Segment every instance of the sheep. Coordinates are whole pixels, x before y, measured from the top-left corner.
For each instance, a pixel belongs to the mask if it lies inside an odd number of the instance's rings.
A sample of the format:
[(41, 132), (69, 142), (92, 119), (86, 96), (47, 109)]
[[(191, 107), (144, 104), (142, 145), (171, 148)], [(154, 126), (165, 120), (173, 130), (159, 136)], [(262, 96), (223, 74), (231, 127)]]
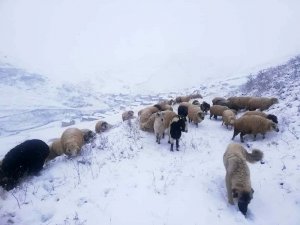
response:
[(81, 130), (83, 134), (84, 140), (84, 144), (85, 144), (93, 142), (96, 138), (96, 133), (89, 129), (81, 129)]
[(276, 130), (274, 131), (279, 132), (279, 130), (277, 124), (270, 120), (260, 116), (254, 115), (247, 115), (239, 118), (235, 120), (234, 125), (234, 131), (233, 135), (232, 140), (234, 140), (235, 136), (239, 134), (240, 132), (240, 138), (241, 142), (244, 142), (243, 136), (246, 134), (253, 134), (254, 136), (254, 140), (256, 139), (256, 135), (260, 133), (263, 135), (263, 140), (265, 137), (265, 133), (268, 131)]
[(200, 109), (204, 112), (205, 112), (206, 115), (207, 113), (208, 112), (210, 108), (210, 104), (206, 103), (208, 102), (203, 101), (200, 105)]
[(262, 160), (263, 156), (263, 152), (258, 149), (253, 149), (252, 153), (248, 153), (246, 149), (242, 145), (234, 143), (228, 144), (228, 146), (223, 156), (223, 161), (226, 171), (225, 181), (226, 185), (228, 200), (229, 204), (234, 204), (233, 198), (238, 197), (238, 207), (241, 212), (246, 216), (248, 205), (253, 197), (254, 190), (251, 188), (250, 171), (246, 161), (253, 163)]
[(222, 114), (222, 126), (224, 123), (228, 130), (228, 125), (231, 125), (231, 128), (234, 124), (234, 122), (236, 118), (235, 114), (232, 110), (228, 109), (226, 110), (224, 110)]
[(122, 120), (124, 121), (129, 120), (133, 118), (134, 118), (134, 111), (130, 110), (128, 111), (126, 111), (122, 113)]
[(151, 115), (150, 116), (145, 122), (141, 122), (140, 120), (140, 129), (144, 131), (153, 132), (154, 132), (154, 125), (155, 117), (155, 113)]
[(168, 100), (163, 100), (159, 101), (158, 105), (159, 104), (163, 104), (172, 105), (176, 102), (172, 99)]
[(195, 99), (197, 100), (193, 100), (192, 104), (195, 105), (199, 106), (200, 108), (200, 104), (199, 100)]
[(237, 111), (242, 109), (246, 109), (248, 106), (248, 104), (249, 100), (253, 97), (245, 96), (241, 96), (237, 97), (231, 97), (226, 100), (229, 102), (227, 106), (230, 108), (237, 110)]
[(49, 154), (47, 158), (46, 157), (46, 162), (51, 160), (59, 156), (64, 154), (64, 151), (61, 143), (61, 139), (59, 138), (55, 138), (49, 146)]
[(163, 103), (158, 103), (153, 106), (157, 107), (160, 111), (167, 111), (165, 110), (173, 111), (173, 109), (171, 105)]
[(143, 109), (138, 112), (139, 120), (140, 124), (143, 123), (144, 123), (149, 119), (151, 115), (159, 111), (161, 111), (161, 107), (158, 105), (153, 105), (155, 106), (150, 106)]
[(190, 96), (178, 96), (180, 97), (176, 97), (175, 102), (175, 103), (188, 102), (192, 99), (191, 98)]
[(259, 109), (261, 111), (267, 110), (268, 108), (274, 104), (278, 103), (278, 99), (276, 98), (257, 97), (256, 97), (254, 97), (249, 100), (247, 105), (247, 109), (251, 111), (254, 110)]
[(164, 112), (159, 112), (155, 113), (154, 127), (154, 131), (156, 139), (156, 141), (159, 145), (161, 139), (164, 135), (165, 128), (164, 123)]
[(212, 116), (213, 117), (216, 119), (217, 119), (217, 116), (222, 116), (223, 111), (230, 109), (226, 106), (214, 105), (210, 107), (210, 120)]
[(198, 123), (202, 122), (203, 119), (204, 121), (205, 114), (200, 108), (194, 105), (190, 105), (188, 108), (188, 116), (189, 122), (192, 122), (197, 125), (195, 126), (198, 127)]
[(170, 150), (173, 151), (174, 139), (176, 142), (176, 150), (179, 151), (179, 140), (183, 131), (185, 131), (185, 123), (184, 119), (179, 117), (180, 116), (175, 116), (171, 121), (169, 125), (169, 139), (168, 143), (172, 144), (171, 145)]
[(247, 111), (249, 112), (245, 112), (243, 115), (243, 116), (248, 115), (256, 115), (261, 116), (268, 119), (273, 121), (274, 123), (278, 124), (278, 121), (277, 116), (276, 116), (272, 114), (267, 114), (263, 112), (259, 111)]
[(212, 101), (213, 105), (217, 105), (218, 102), (222, 101), (226, 101), (226, 99), (222, 97), (215, 97)]
[(188, 107), (189, 103), (181, 103), (178, 108), (178, 115), (183, 118), (185, 118), (186, 124), (185, 128), (185, 132), (188, 132), (188, 126), (186, 117), (188, 116)]
[(189, 95), (191, 99), (201, 98), (202, 99), (203, 98), (201, 94), (199, 93), (196, 93)]
[(42, 170), (45, 160), (49, 154), (49, 147), (44, 141), (37, 139), (33, 139), (31, 140), (27, 140), (16, 146), (9, 151), (4, 157), (1, 164), (0, 171), (0, 184), (4, 189), (8, 191), (14, 188), (18, 183), (19, 179), (27, 175), (36, 175)]
[(101, 133), (109, 129), (110, 127), (111, 129), (111, 125), (109, 124), (105, 121), (98, 121), (95, 126), (95, 132), (97, 133)]
[(69, 156), (74, 156), (78, 155), (84, 143), (84, 137), (83, 133), (80, 129), (76, 128), (69, 128), (65, 130), (61, 136), (61, 142), (63, 149), (64, 153)]

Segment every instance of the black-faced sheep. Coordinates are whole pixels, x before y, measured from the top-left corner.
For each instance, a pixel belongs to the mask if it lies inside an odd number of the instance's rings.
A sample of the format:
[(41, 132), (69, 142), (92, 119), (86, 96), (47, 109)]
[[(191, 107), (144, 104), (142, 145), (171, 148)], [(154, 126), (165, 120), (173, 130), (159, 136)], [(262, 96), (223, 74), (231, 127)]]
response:
[(83, 133), (80, 129), (76, 128), (69, 128), (65, 130), (61, 136), (61, 143), (65, 154), (69, 156), (75, 156), (79, 154), (84, 143), (84, 137)]
[(248, 106), (248, 104), (249, 100), (253, 97), (245, 96), (240, 96), (238, 97), (231, 97), (227, 99), (229, 102), (227, 106), (232, 109), (234, 109), (238, 111), (242, 109), (246, 109)]
[(277, 126), (277, 124), (270, 120), (260, 116), (255, 115), (252, 115), (248, 116), (243, 116), (235, 120), (234, 125), (234, 133), (232, 139), (236, 138), (234, 137), (240, 133), (240, 138), (241, 142), (244, 142), (243, 136), (247, 134), (253, 134), (254, 136), (254, 140), (256, 139), (256, 135), (260, 133), (264, 136), (262, 137), (265, 138), (265, 133), (269, 131), (276, 130), (274, 131), (279, 132), (279, 130)]
[(228, 130), (228, 128), (229, 124), (232, 128), (233, 127), (235, 119), (236, 119), (236, 115), (235, 114), (232, 110), (229, 109), (225, 110), (224, 110), (222, 114), (222, 126), (224, 123)]
[(256, 115), (261, 116), (268, 119), (273, 121), (274, 123), (278, 124), (278, 120), (276, 116), (272, 114), (267, 114), (263, 112), (259, 111), (247, 111), (249, 112), (245, 112), (243, 115), (243, 116), (248, 115)]
[(206, 115), (207, 113), (210, 109), (210, 104), (206, 103), (208, 102), (203, 101), (200, 105), (200, 109), (204, 112), (205, 112)]
[(259, 109), (261, 111), (266, 110), (271, 106), (274, 104), (278, 103), (278, 99), (276, 98), (257, 97), (256, 97), (254, 97), (249, 100), (247, 105), (247, 109), (251, 111), (254, 110)]
[(210, 120), (212, 116), (213, 117), (216, 119), (217, 119), (217, 116), (222, 116), (223, 112), (224, 111), (229, 109), (228, 107), (224, 106), (216, 105), (214, 105), (210, 107)]
[(129, 120), (133, 118), (134, 118), (134, 111), (130, 110), (128, 111), (126, 111), (122, 113), (122, 120), (124, 121)]
[(84, 144), (85, 144), (93, 142), (96, 138), (96, 133), (89, 129), (81, 129), (81, 130), (83, 134), (84, 140)]
[(175, 116), (170, 123), (169, 128), (169, 142), (171, 145), (171, 146), (170, 150), (173, 151), (174, 139), (176, 142), (176, 149), (178, 152), (179, 148), (179, 140), (181, 136), (181, 133), (185, 131), (185, 123), (184, 118), (180, 118), (179, 116)]
[(111, 125), (109, 124), (105, 121), (98, 121), (95, 126), (95, 132), (97, 133), (101, 133), (107, 131), (110, 127), (111, 129)]
[(5, 156), (2, 162), (0, 169), (0, 184), (4, 189), (9, 190), (13, 189), (16, 185), (21, 177), (28, 175), (37, 175), (39, 171), (41, 171), (43, 167), (45, 160), (49, 154), (49, 147), (44, 141), (36, 139), (28, 140), (18, 145), (9, 151)]
[(263, 152), (257, 149), (253, 149), (252, 153), (248, 153), (244, 147), (239, 144), (233, 143), (228, 145), (228, 146), (223, 156), (223, 161), (226, 171), (225, 181), (226, 185), (228, 200), (229, 204), (234, 204), (233, 198), (238, 198), (238, 207), (241, 212), (246, 216), (248, 205), (253, 197), (254, 190), (252, 189), (250, 177), (250, 171), (246, 161), (253, 163), (262, 160), (263, 156)]

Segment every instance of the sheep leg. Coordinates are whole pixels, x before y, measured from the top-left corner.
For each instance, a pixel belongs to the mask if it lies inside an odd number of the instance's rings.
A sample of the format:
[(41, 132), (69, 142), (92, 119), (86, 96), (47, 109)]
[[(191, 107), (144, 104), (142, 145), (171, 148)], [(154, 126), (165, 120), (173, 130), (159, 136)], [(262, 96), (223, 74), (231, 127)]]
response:
[(179, 151), (179, 139), (176, 139), (176, 150)]
[(255, 142), (257, 134), (254, 134), (254, 139), (253, 139)]
[(232, 139), (233, 141), (235, 137), (236, 136), (239, 134), (239, 130), (238, 132), (235, 128), (234, 131), (234, 133)]
[(197, 128), (198, 128), (198, 123), (195, 123)]
[(174, 139), (170, 137), (168, 138), (170, 138), (169, 142), (171, 145), (170, 150), (173, 151), (174, 141)]
[(240, 134), (240, 140), (243, 144), (244, 143), (244, 139), (243, 136), (245, 135), (242, 131)]
[(173, 145), (175, 144), (171, 143), (171, 146), (170, 151), (173, 151)]
[(211, 118), (211, 117), (214, 115), (210, 114), (210, 120)]
[(265, 133), (262, 133), (263, 139), (265, 139)]
[(234, 204), (233, 199), (232, 192), (232, 188), (230, 182), (230, 178), (228, 174), (226, 173), (225, 179), (226, 183), (227, 193), (228, 198), (228, 202), (233, 205)]
[(214, 119), (217, 120), (217, 115), (214, 115)]
[(160, 134), (158, 132), (156, 136), (157, 142), (159, 145), (160, 143)]

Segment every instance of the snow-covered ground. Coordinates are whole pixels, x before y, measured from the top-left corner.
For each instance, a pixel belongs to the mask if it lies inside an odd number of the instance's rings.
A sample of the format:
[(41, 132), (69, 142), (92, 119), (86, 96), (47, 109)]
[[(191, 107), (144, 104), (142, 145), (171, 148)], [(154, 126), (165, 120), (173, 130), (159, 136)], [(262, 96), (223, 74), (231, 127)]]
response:
[[(264, 164), (258, 163), (250, 165), (252, 186), (255, 191), (254, 197), (249, 206), (249, 212), (246, 218), (239, 212), (237, 206), (232, 206), (227, 203), (226, 191), (224, 179), (225, 173), (222, 157), (227, 145), (232, 142), (231, 138), (233, 131), (222, 126), (220, 120), (209, 120), (208, 115), (198, 128), (190, 124), (189, 133), (183, 133), (180, 143), (180, 151), (170, 152), (166, 137), (159, 146), (152, 134), (139, 130), (137, 121), (122, 122), (121, 114), (124, 109), (133, 109), (135, 113), (146, 104), (154, 103), (160, 98), (174, 97), (182, 93), (189, 93), (195, 89), (184, 89), (171, 93), (155, 93), (141, 96), (114, 94), (101, 95), (99, 103), (110, 107), (97, 109), (97, 101), (93, 97), (92, 106), (68, 107), (60, 103), (59, 98), (53, 97), (51, 107), (47, 109), (47, 103), (20, 109), (2, 105), (0, 112), (1, 129), (0, 138), (1, 145), (0, 158), (10, 149), (26, 139), (39, 138), (49, 143), (52, 139), (60, 136), (65, 128), (60, 126), (65, 117), (76, 120), (73, 127), (94, 129), (96, 121), (84, 121), (84, 118), (104, 119), (115, 126), (109, 131), (98, 135), (95, 143), (84, 146), (81, 156), (70, 159), (65, 156), (61, 156), (46, 164), (39, 176), (25, 178), (18, 187), (8, 192), (2, 191), (0, 195), (0, 225), (16, 224), (20, 225), (37, 224), (79, 224), (92, 225), (107, 224), (118, 225), (122, 224), (139, 225), (180, 225), (213, 224), (298, 225), (300, 220), (300, 154), (299, 150), (300, 122), (299, 88), (300, 84), (299, 73), (292, 77), (293, 67), (288, 67), (279, 75), (285, 83), (277, 88), (268, 88), (260, 95), (277, 96), (280, 102), (267, 111), (278, 116), (280, 133), (268, 133), (263, 141), (260, 135), (255, 142), (248, 135), (244, 145), (247, 149), (258, 148), (265, 152)], [(227, 79), (213, 80), (204, 84), (195, 85), (202, 93), (205, 101), (210, 102), (214, 97), (244, 94), (251, 94), (255, 89), (243, 87), (239, 88), (246, 80), (245, 76)], [(14, 92), (14, 98), (22, 98), (23, 92)], [(47, 99), (48, 93), (41, 92), (40, 98)], [(76, 98), (69, 98), (71, 106)], [(238, 136), (233, 142), (240, 143)], [(1, 91), (8, 87), (6, 82)], [(50, 95), (57, 96), (52, 91)], [(38, 97), (32, 94), (33, 99)]]

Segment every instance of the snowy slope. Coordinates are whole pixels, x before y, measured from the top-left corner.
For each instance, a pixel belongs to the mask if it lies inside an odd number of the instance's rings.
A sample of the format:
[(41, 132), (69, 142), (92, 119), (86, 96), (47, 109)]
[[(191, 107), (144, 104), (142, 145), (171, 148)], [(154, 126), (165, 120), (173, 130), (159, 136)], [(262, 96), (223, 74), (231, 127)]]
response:
[[(268, 88), (260, 95), (276, 96), (281, 101), (268, 111), (279, 117), (280, 133), (267, 133), (264, 141), (259, 135), (256, 141), (246, 135), (244, 147), (259, 148), (265, 153), (264, 164), (259, 163), (250, 165), (252, 185), (255, 191), (254, 197), (249, 206), (249, 213), (246, 219), (238, 210), (236, 206), (232, 206), (227, 203), (226, 191), (224, 179), (225, 173), (222, 157), (226, 147), (231, 141), (232, 131), (222, 126), (220, 120), (209, 120), (208, 116), (197, 128), (190, 124), (189, 132), (182, 135), (180, 152), (170, 152), (166, 138), (160, 145), (155, 143), (154, 135), (139, 130), (137, 120), (130, 123), (120, 121), (122, 109), (101, 112), (96, 114), (115, 126), (107, 132), (97, 136), (95, 143), (85, 146), (80, 156), (72, 159), (62, 156), (46, 164), (44, 169), (39, 176), (26, 178), (18, 187), (9, 192), (2, 191), (0, 209), (0, 225), (16, 224), (20, 225), (37, 224), (84, 224), (89, 225), (110, 224), (114, 225), (127, 224), (135, 225), (166, 224), (174, 225), (206, 223), (228, 225), (238, 224), (263, 225), (298, 225), (300, 220), (300, 178), (299, 174), (300, 166), (299, 138), (300, 134), (299, 113), (299, 72), (292, 78), (292, 68), (287, 64), (281, 71), (280, 77), (285, 76), (284, 82), (281, 87), (284, 91), (277, 93), (278, 88)], [(54, 120), (23, 131), (20, 129), (14, 134), (0, 136), (1, 147), (0, 154), (2, 158), (10, 148), (27, 139), (39, 138), (47, 142), (54, 138), (59, 137), (65, 128), (61, 127), (60, 117)], [(226, 80), (213, 80), (201, 88), (205, 101), (210, 102), (214, 96), (228, 96), (244, 94), (256, 94), (246, 89), (250, 84), (243, 85), (245, 78), (236, 77)], [(120, 101), (126, 109), (132, 109), (136, 112), (145, 106), (141, 102), (155, 102), (155, 97), (147, 95), (126, 103), (119, 95), (107, 95), (103, 100), (109, 102)], [(74, 114), (75, 123), (74, 127), (94, 129), (95, 121), (81, 121), (81, 116)], [(29, 121), (24, 120), (16, 123), (3, 119), (5, 127), (23, 127), (31, 123), (36, 124), (32, 116)], [(157, 98), (177, 95), (192, 91), (183, 89), (177, 93), (156, 94)], [(258, 84), (262, 79), (253, 77)], [(45, 120), (50, 116), (46, 115), (41, 117)], [(237, 136), (234, 142), (240, 143)], [(264, 70), (266, 74), (271, 70)]]

